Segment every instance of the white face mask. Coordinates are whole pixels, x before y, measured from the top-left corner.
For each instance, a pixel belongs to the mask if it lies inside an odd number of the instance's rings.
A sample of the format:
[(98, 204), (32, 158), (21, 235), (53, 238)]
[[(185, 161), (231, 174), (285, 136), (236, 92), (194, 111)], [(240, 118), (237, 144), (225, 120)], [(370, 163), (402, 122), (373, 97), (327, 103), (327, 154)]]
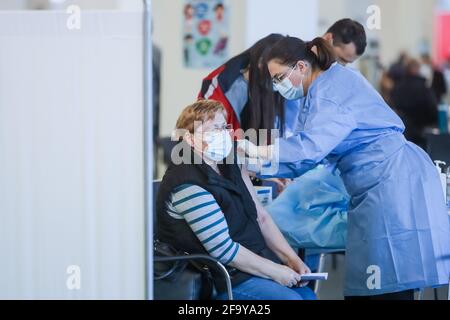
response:
[(295, 87), (292, 83), (289, 78), (285, 77), (287, 78), (283, 79), (279, 84), (274, 85), (277, 92), (278, 91), (285, 99), (290, 100), (296, 100), (304, 97), (303, 83), (303, 79), (301, 82), (299, 86), (300, 87)]
[(303, 86), (303, 76), (299, 86), (297, 87), (293, 85), (290, 79), (290, 75), (291, 76), (293, 71), (299, 66), (297, 64), (286, 77), (280, 82), (276, 84), (274, 84), (274, 90), (279, 92), (285, 99), (290, 100), (296, 100), (304, 97), (305, 96)]
[(204, 155), (209, 159), (215, 162), (219, 162), (226, 158), (231, 152), (233, 147), (233, 143), (230, 135), (228, 131), (224, 130), (220, 132), (210, 133), (204, 134), (204, 141), (208, 144), (207, 148), (203, 151)]

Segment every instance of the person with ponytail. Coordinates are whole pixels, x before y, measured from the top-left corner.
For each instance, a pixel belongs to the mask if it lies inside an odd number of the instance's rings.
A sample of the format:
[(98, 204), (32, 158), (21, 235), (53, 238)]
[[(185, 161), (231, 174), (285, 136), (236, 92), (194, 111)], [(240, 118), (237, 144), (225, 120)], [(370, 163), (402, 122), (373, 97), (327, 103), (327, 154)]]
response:
[(275, 177), (296, 178), (320, 164), (325, 164), (335, 172), (339, 173), (351, 198), (348, 213), (346, 256), (346, 272), (344, 294), (348, 299), (413, 299), (415, 289), (447, 285), (450, 277), (450, 227), (439, 175), (429, 156), (419, 147), (404, 138), (405, 125), (362, 75), (337, 63), (334, 53), (328, 42), (320, 37), (308, 42), (292, 37), (284, 37), (271, 48), (264, 58), (275, 88), (287, 100), (303, 98), (298, 132), (288, 139), (276, 139), (271, 146), (258, 146), (247, 140), (238, 141), (239, 148), (251, 158), (258, 158), (279, 165)]

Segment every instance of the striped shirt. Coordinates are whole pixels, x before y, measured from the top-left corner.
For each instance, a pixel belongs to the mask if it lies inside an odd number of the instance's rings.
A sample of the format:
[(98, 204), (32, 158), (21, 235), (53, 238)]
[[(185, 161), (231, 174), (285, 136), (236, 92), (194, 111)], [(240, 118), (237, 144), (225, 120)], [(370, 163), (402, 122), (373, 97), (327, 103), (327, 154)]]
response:
[(211, 193), (196, 185), (190, 185), (186, 184), (174, 189), (170, 196), (169, 200), (166, 204), (167, 213), (173, 218), (178, 219), (184, 219), (198, 238), (208, 253), (217, 260), (226, 265), (232, 262), (239, 251), (240, 245), (230, 238), (228, 225), (221, 209)]

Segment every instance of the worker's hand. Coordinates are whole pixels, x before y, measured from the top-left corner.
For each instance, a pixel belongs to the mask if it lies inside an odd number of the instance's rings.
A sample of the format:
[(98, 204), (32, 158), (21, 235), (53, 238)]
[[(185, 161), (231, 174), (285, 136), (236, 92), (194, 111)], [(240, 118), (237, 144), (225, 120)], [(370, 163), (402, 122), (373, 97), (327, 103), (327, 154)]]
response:
[(293, 180), (281, 178), (272, 178), (266, 180), (269, 181), (276, 183), (277, 187), (277, 190), (278, 194), (281, 194), (289, 185), (292, 181)]
[(244, 139), (245, 140), (238, 140), (237, 145), (238, 143), (238, 150), (246, 154), (248, 157), (253, 158), (258, 158), (258, 146), (257, 146), (248, 140)]
[(273, 280), (283, 286), (285, 286), (291, 288), (297, 286), (301, 279), (301, 276), (295, 271), (289, 267), (284, 265), (279, 265), (277, 264), (272, 277)]
[[(299, 274), (301, 275), (309, 273), (311, 273), (311, 271), (309, 267), (298, 257), (294, 257), (294, 258), (289, 259), (287, 264), (291, 269), (295, 271)], [(309, 282), (300, 282), (299, 285), (301, 287), (307, 286)]]
[(271, 146), (257, 146), (251, 142), (247, 140), (239, 140), (238, 143), (238, 150), (247, 154), (249, 158), (265, 160), (270, 160), (272, 156), (272, 150)]

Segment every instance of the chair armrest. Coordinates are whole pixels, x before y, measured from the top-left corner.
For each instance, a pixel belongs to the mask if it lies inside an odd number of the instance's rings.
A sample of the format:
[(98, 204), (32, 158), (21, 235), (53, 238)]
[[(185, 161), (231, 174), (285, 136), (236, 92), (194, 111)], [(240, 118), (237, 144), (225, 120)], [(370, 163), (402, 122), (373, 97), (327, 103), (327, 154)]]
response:
[(215, 259), (207, 255), (187, 255), (185, 256), (181, 256), (161, 257), (155, 256), (154, 259), (155, 262), (164, 262), (187, 261), (194, 260), (207, 261), (212, 262), (219, 271), (224, 277), (226, 283), (228, 299), (233, 301), (232, 285), (230, 276), (224, 265)]
[(304, 248), (299, 248), (297, 253), (301, 260), (304, 261), (305, 261), (306, 255), (306, 249)]

